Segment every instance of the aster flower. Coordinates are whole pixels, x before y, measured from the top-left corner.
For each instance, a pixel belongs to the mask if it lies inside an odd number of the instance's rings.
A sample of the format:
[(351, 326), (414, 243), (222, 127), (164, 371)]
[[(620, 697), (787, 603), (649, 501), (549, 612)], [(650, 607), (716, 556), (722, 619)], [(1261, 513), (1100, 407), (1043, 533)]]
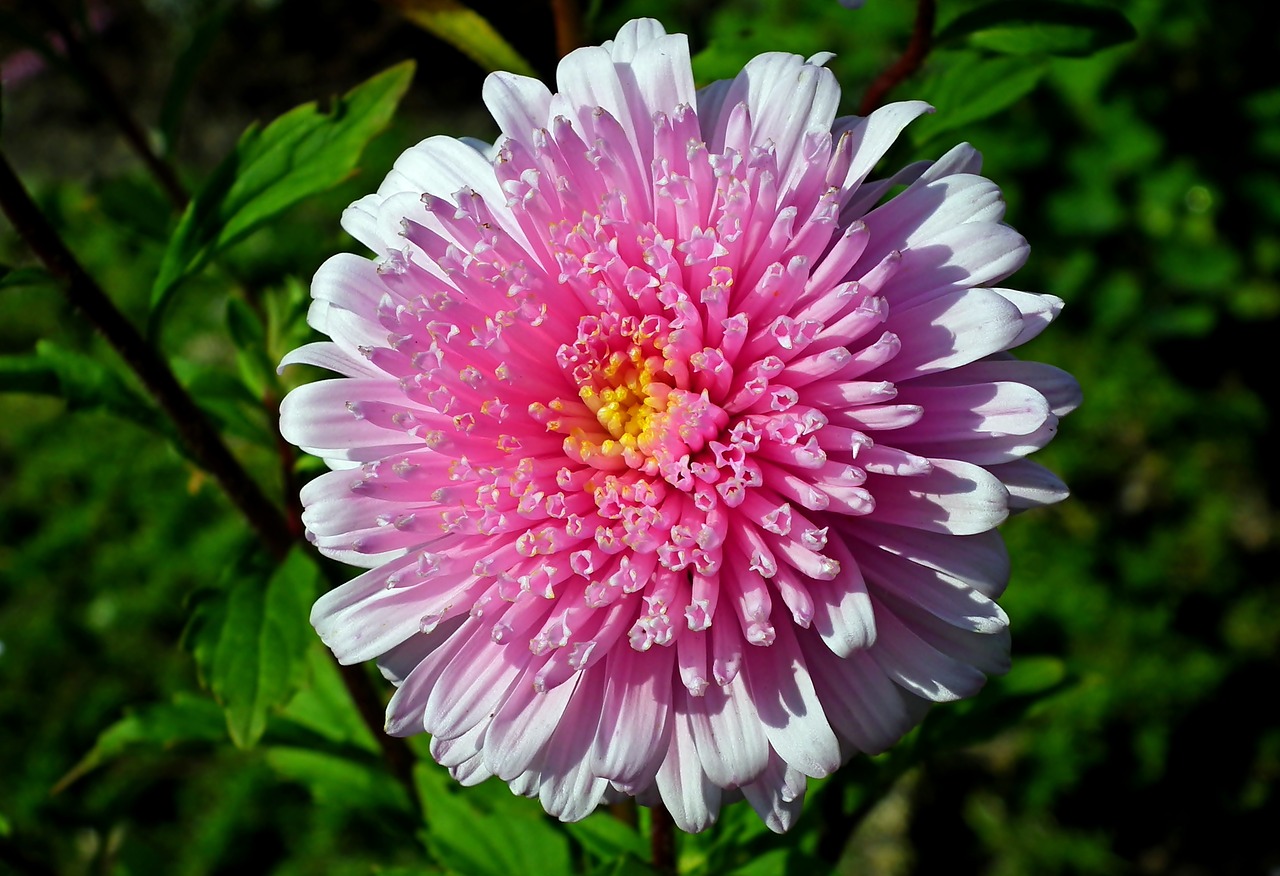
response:
[(342, 225), (377, 256), (335, 255), (315, 275), (310, 323), (333, 340), (302, 346), (283, 361), (323, 366), (345, 376), (296, 388), (282, 404), (283, 435), (334, 468), (303, 488), (304, 523), (321, 552), (370, 570), (319, 599), (311, 621), (344, 664), (374, 659), (397, 688), (386, 713), (390, 734), (431, 733), (431, 754), (465, 785), (496, 775), (567, 821), (626, 794), (668, 808), (680, 828), (695, 832), (713, 823), (723, 801), (745, 797), (775, 831), (793, 823), (810, 777), (826, 776), (857, 752), (881, 752), (914, 725), (930, 703), (971, 695), (1008, 664), (1007, 618), (997, 604), (1009, 567), (996, 527), (1011, 511), (1062, 499), (1062, 483), (1025, 456), (1048, 442), (1079, 392), (1068, 374), (1005, 353), (1039, 333), (1059, 311), (1059, 299), (994, 286), (1026, 260), (1026, 241), (1002, 222), (1003, 200), (969, 145), (871, 182), (868, 175), (905, 126), (930, 108), (921, 102), (893, 103), (864, 118), (835, 118), (840, 89), (819, 59), (766, 53), (732, 79), (695, 90), (686, 40), (647, 19), (626, 24), (613, 41), (573, 52), (560, 63), (556, 94), (532, 78), (492, 74), (483, 95), (502, 132), (495, 146), (435, 136), (404, 152), (377, 192), (350, 206)]

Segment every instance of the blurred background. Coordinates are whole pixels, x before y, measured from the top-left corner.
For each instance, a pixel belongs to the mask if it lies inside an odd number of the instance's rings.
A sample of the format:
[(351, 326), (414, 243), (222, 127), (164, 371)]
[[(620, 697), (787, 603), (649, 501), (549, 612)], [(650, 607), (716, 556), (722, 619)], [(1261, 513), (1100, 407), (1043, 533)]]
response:
[[(1019, 353), (1074, 372), (1086, 400), (1039, 459), (1072, 486), (1072, 500), (1004, 525), (1015, 571), (1003, 603), (1012, 620), (1015, 673), (972, 702), (941, 708), (899, 754), (849, 767), (796, 835), (687, 840), (680, 859), (685, 872), (932, 874), (1266, 874), (1280, 872), (1280, 726), (1273, 718), (1280, 682), (1280, 587), (1274, 418), (1280, 398), (1274, 352), (1280, 321), (1280, 40), (1249, 5), (1196, 0), (1113, 2), (1137, 29), (1137, 39), (1082, 57), (962, 54), (944, 45), (889, 98), (925, 97), (940, 108), (897, 148), (889, 163), (938, 155), (962, 139), (977, 145), (1009, 203), (1007, 219), (1032, 242), (1031, 260), (1009, 285), (1059, 295), (1067, 305), (1056, 326)], [(247, 534), (218, 490), (142, 421), (112, 414), (93, 392), (70, 393), (12, 376), (36, 349), (59, 351), (61, 387), (96, 385), (81, 357), (118, 365), (1, 218), (0, 351), (8, 368), (0, 397), (0, 872), (94, 874), (476, 872), (437, 834), (426, 835), (394, 788), (379, 790), (377, 773), (309, 762), (277, 737), (246, 751), (231, 746), (217, 724), (131, 725), (127, 717), (158, 704), (205, 702), (184, 633), (193, 601), (219, 581)], [(274, 363), (298, 336), (309, 275), (330, 253), (359, 248), (337, 228), (341, 208), (376, 185), (401, 150), (431, 134), (495, 136), (479, 98), (484, 69), (373, 0), (106, 0), (56, 5), (89, 25), (83, 41), (120, 99), (188, 191), (196, 190), (249, 124), (340, 93), (404, 58), (417, 61), (417, 74), (389, 128), (368, 147), (352, 179), (290, 210), (184, 286), (154, 338), (272, 496), (287, 492), (271, 430), (273, 393), (254, 383), (229, 299), (267, 314), (266, 354)], [(177, 215), (103, 106), (67, 69), (30, 48), (51, 32), (36, 3), (0, 3), (4, 153), (89, 272), (137, 324), (146, 325), (150, 285)], [(585, 9), (592, 43), (639, 14), (691, 35), (700, 82), (731, 74), (758, 51), (833, 52), (848, 114), (910, 39), (914, 4), (873, 0), (853, 11), (831, 0), (598, 0)], [(548, 79), (556, 60), (553, 20), (545, 4), (472, 3)], [(500, 843), (505, 790), (478, 808), (490, 817), (482, 843)], [(940, 0), (939, 29), (976, 3)], [(574, 867), (591, 868), (590, 840), (568, 845)], [(201, 710), (198, 705), (172, 712), (179, 724)], [(312, 653), (316, 680), (332, 670)]]

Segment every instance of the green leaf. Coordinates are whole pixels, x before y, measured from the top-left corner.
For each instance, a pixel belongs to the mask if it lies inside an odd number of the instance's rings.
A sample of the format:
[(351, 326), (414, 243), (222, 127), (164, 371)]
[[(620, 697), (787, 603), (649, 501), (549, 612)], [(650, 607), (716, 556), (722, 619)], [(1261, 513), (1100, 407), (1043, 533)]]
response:
[(382, 811), (412, 815), (413, 805), (402, 785), (389, 777), (385, 768), (376, 758), (348, 757), (308, 749), (283, 746), (265, 747), (265, 760), (281, 776), (306, 787), (316, 802), (322, 805), (369, 811)]
[(636, 829), (626, 824), (604, 811), (598, 811), (582, 821), (566, 824), (565, 828), (570, 835), (589, 854), (599, 859), (610, 860), (622, 855), (631, 855), (642, 860), (648, 857), (649, 851), (646, 841)]
[(185, 742), (216, 743), (226, 739), (225, 721), (217, 704), (201, 696), (178, 694), (171, 703), (153, 704), (129, 713), (101, 733), (92, 749), (54, 786), (53, 792), (58, 793), (89, 772), (137, 747), (166, 749)]
[[(537, 873), (541, 876), (556, 876), (573, 872), (568, 840), (563, 831), (556, 828), (536, 804), (513, 796), (505, 784), (494, 780), (473, 788), (460, 790), (444, 770), (433, 764), (419, 763), (415, 769), (415, 777), (427, 820), (427, 843), (434, 857), (452, 871), (469, 876), (505, 876), (512, 873)], [(501, 841), (486, 845), (478, 845), (475, 836), (502, 837)]]
[(930, 103), (936, 108), (936, 112), (917, 121), (910, 130), (914, 143), (918, 146), (946, 131), (969, 125), (994, 115), (1015, 103), (1034, 89), (1047, 69), (1044, 59), (1017, 57), (985, 57), (972, 53), (949, 52), (936, 55), (931, 66), (932, 71), (916, 93), (917, 97)]
[(259, 317), (248, 304), (239, 298), (232, 297), (227, 300), (227, 319), (229, 333), (237, 350), (237, 365), (244, 383), (254, 395), (261, 398), (269, 386), (274, 385), (276, 378), (276, 367), (267, 354), (266, 331)]
[(253, 746), (266, 730), (269, 711), (289, 701), (305, 676), (307, 649), (312, 637), (307, 621), (310, 605), (318, 589), (320, 573), (311, 558), (300, 548), (295, 548), (273, 573), (252, 559), (232, 566), (227, 589), (209, 595), (197, 604), (188, 636), (202, 679), (225, 711), (227, 729), (234, 743), (243, 749)]
[(538, 76), (531, 65), (515, 50), (483, 16), (456, 0), (388, 0), (388, 4), (410, 22), (452, 45), (487, 71), (506, 71), (532, 77)]
[(1127, 18), (1114, 8), (1042, 0), (1032, 3), (1021, 0), (999, 0), (963, 13), (942, 30), (937, 39), (939, 45), (962, 42), (989, 52), (1017, 55), (1035, 54), (1074, 57), (1086, 57), (1104, 49), (1136, 39), (1137, 32)]
[(113, 370), (93, 358), (64, 349), (48, 341), (39, 341), (34, 355), (0, 356), (0, 391), (19, 392), (58, 396), (65, 400), (70, 411), (99, 410), (124, 418), (169, 437), (173, 434), (169, 423)]
[(353, 171), (367, 143), (385, 128), (412, 78), (414, 65), (407, 61), (372, 78), (334, 101), (329, 113), (321, 112), (313, 102), (288, 111), (264, 129), (254, 125), (245, 132), (234, 150), (215, 171), (188, 206), (171, 237), (151, 292), (153, 330), (163, 309), (180, 283), (201, 269), (212, 258), (288, 208), (343, 181)]

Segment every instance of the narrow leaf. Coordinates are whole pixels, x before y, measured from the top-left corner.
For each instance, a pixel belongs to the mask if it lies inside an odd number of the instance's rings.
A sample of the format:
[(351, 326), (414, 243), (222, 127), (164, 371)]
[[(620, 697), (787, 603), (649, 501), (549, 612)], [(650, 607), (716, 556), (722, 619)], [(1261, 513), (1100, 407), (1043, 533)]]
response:
[(153, 704), (130, 713), (104, 730), (93, 747), (53, 788), (53, 793), (58, 793), (89, 772), (137, 747), (168, 749), (178, 744), (190, 742), (216, 743), (226, 738), (225, 722), (218, 706), (207, 698), (179, 693), (172, 702)]
[(457, 0), (384, 0), (387, 4), (410, 22), (452, 45), (487, 71), (505, 71), (532, 77), (537, 75), (530, 64), (512, 47), (484, 17)]
[(354, 169), (367, 143), (385, 128), (412, 78), (413, 64), (407, 61), (374, 77), (334, 101), (329, 113), (322, 112), (311, 102), (286, 113), (263, 129), (252, 125), (185, 210), (170, 240), (151, 291), (152, 327), (177, 286), (200, 269), (213, 257), (290, 207), (345, 180)]
[(964, 42), (971, 46), (995, 53), (1020, 55), (1033, 54), (1086, 57), (1104, 49), (1133, 40), (1138, 36), (1133, 26), (1121, 12), (1113, 8), (1047, 0), (1031, 3), (1020, 0), (999, 0), (962, 14), (948, 25), (938, 37), (939, 44)]

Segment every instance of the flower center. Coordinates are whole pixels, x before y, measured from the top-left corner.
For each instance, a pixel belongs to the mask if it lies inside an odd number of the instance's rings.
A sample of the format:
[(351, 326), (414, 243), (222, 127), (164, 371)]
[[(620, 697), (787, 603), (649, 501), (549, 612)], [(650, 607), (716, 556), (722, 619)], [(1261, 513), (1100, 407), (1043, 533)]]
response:
[(566, 434), (564, 449), (572, 457), (601, 470), (635, 469), (649, 475), (660, 475), (679, 487), (687, 477), (690, 455), (698, 452), (727, 425), (729, 417), (720, 407), (710, 401), (706, 392), (696, 393), (680, 385), (689, 371), (686, 362), (666, 357), (673, 351), (668, 341), (666, 321), (661, 317), (618, 317), (606, 314), (581, 320), (576, 343), (561, 346), (557, 360), (577, 387), (582, 409), (569, 400), (557, 398), (547, 406), (546, 428)]

